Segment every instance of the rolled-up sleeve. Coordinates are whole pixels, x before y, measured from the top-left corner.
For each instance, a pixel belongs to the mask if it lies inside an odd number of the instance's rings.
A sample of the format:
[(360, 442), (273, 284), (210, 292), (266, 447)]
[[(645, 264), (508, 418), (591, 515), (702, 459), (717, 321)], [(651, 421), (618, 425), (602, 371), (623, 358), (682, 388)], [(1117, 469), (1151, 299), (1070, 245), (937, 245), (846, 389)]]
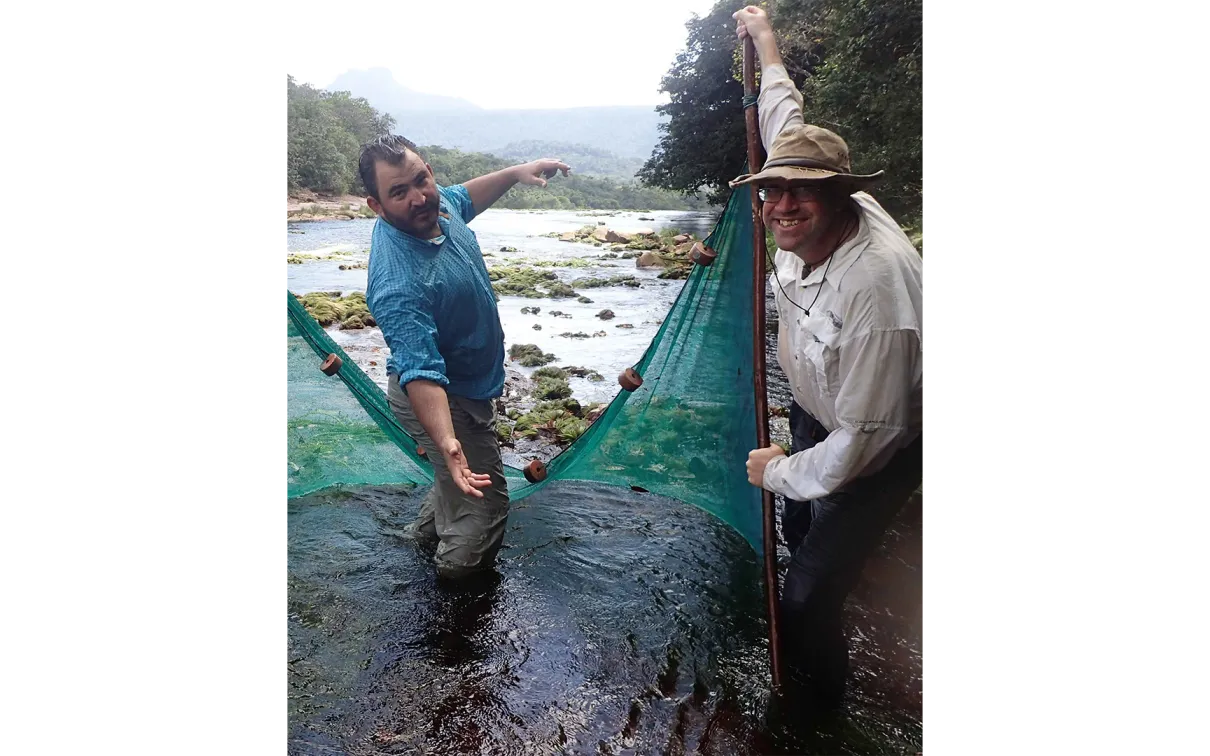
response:
[(873, 472), (872, 465), (879, 460), (885, 461), (896, 450), (907, 444), (918, 432), (912, 424), (912, 389), (920, 364), (921, 349), (918, 331), (910, 329), (867, 330), (839, 346), (840, 387), (835, 400), (840, 426), (821, 443), (791, 456), (775, 458), (765, 469), (764, 488), (796, 500), (811, 500), (834, 492), (863, 472)]
[(367, 305), (382, 331), (385, 340), (391, 352), (391, 363), (398, 374), (401, 387), (416, 379), (429, 380), (444, 386), (449, 384), (444, 360), (438, 350), (438, 333), (431, 304), (423, 291), (404, 290), (399, 287), (376, 287), (372, 281), (367, 292)]
[(782, 65), (772, 65), (761, 70), (761, 89), (758, 99), (758, 119), (762, 139), (766, 152), (770, 149), (772, 142), (781, 131), (791, 125), (800, 125), (804, 122), (803, 115), (803, 98)]

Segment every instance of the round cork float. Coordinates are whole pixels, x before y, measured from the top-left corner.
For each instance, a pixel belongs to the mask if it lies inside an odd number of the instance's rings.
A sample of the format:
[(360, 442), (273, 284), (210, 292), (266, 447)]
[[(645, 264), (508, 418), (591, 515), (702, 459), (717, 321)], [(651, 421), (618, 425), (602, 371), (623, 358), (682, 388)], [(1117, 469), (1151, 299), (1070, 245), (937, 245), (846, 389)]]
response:
[(338, 373), (342, 365), (342, 361), (335, 353), (329, 354), (320, 367), (321, 371), (326, 375), (331, 376)]
[(698, 241), (692, 247), (690, 253), (690, 257), (693, 262), (704, 267), (708, 267), (714, 262), (717, 257), (717, 252)]
[(536, 483), (544, 480), (547, 476), (547, 469), (545, 464), (539, 459), (535, 459), (530, 461), (523, 471), (526, 479), (531, 483)]
[(641, 386), (643, 382), (642, 377), (632, 368), (628, 368), (619, 375), (618, 381), (621, 387), (628, 392), (632, 392)]

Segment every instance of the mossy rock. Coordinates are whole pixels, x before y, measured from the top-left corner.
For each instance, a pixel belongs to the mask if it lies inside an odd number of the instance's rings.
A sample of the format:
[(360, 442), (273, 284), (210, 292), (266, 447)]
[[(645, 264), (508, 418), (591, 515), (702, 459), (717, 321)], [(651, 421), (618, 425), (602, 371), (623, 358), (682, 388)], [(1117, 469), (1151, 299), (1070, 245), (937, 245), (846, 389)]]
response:
[(535, 382), (534, 394), (540, 399), (546, 400), (565, 399), (571, 396), (571, 390), (567, 380), (563, 379), (546, 378), (542, 378)]
[(499, 295), (518, 296), (529, 298), (540, 298), (547, 297), (554, 298), (577, 296), (572, 288), (558, 280), (557, 274), (549, 270), (542, 270), (529, 266), (510, 265), (488, 268), (488, 274), (492, 281), (493, 290)]
[(532, 286), (505, 280), (506, 281), (496, 281), (491, 285), (495, 293), (501, 296), (518, 296), (526, 298), (543, 298), (544, 294)]
[(330, 292), (313, 292), (298, 298), (300, 302), (312, 317), (322, 326), (328, 326), (341, 321), (347, 316), (344, 305), (339, 299), (339, 292), (335, 293), (335, 299)]
[(503, 444), (511, 444), (513, 437), (513, 424), (497, 421), (496, 428), (496, 433), (499, 441)]
[(587, 304), (593, 303), (593, 300), (585, 296), (580, 296), (577, 298), (577, 302)]
[(537, 370), (532, 375), (532, 379), (537, 380), (547, 378), (566, 381), (568, 377), (568, 372), (559, 367), (543, 367)]
[(572, 443), (582, 435), (588, 429), (588, 423), (581, 419), (577, 418), (567, 418), (555, 422), (555, 428), (558, 439), (565, 443)]
[(535, 367), (545, 365), (558, 359), (553, 355), (535, 356), (537, 355), (524, 357), (518, 360), (519, 364), (526, 367)]
[(531, 344), (513, 344), (509, 350), (509, 358), (519, 362), (522, 366), (531, 367), (539, 367), (548, 364), (557, 360), (556, 355), (544, 353), (537, 345)]
[(634, 275), (630, 274), (623, 274), (606, 278), (585, 278), (577, 279), (572, 282), (572, 286), (578, 289), (606, 287), (606, 286), (629, 285), (633, 282), (637, 283)]

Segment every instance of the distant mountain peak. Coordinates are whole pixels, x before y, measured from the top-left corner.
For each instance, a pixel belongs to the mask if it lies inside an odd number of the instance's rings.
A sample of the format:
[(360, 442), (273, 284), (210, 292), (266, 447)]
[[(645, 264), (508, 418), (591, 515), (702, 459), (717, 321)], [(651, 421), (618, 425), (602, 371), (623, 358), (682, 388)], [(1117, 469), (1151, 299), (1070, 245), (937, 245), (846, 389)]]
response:
[(377, 110), (385, 112), (452, 112), (483, 111), (480, 107), (465, 99), (416, 91), (400, 85), (386, 67), (374, 67), (367, 69), (347, 71), (339, 76), (326, 89), (330, 91), (348, 91), (355, 97), (363, 97)]
[(387, 68), (377, 67), (344, 72), (326, 90), (351, 92), (352, 96), (365, 98), (372, 107), (395, 118), (395, 133), (405, 136), (421, 146), (436, 145), (448, 148), (480, 152), (501, 148), (510, 159), (525, 159), (528, 154), (546, 157), (565, 157), (575, 160), (581, 173), (630, 178), (651, 154), (659, 139), (659, 124), (668, 120), (652, 106), (604, 106), (552, 109), (484, 109), (464, 99), (418, 92), (399, 84)]

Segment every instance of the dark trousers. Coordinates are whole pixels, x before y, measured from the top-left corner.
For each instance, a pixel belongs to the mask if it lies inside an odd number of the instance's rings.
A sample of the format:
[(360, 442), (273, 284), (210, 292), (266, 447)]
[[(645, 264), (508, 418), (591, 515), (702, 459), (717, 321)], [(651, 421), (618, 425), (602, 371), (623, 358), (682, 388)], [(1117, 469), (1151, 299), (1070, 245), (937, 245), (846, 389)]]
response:
[[(843, 625), (843, 606), (846, 597), (858, 582), (864, 561), (877, 546), (896, 513), (920, 485), (922, 476), (922, 438), (897, 453), (884, 469), (868, 477), (858, 479), (826, 497), (804, 502), (787, 499), (782, 519), (782, 532), (792, 557), (783, 586), (781, 601), (781, 625), (782, 653), (791, 686), (818, 708), (829, 709), (841, 705), (848, 669), (848, 644)], [(790, 409), (793, 454), (812, 447), (828, 436), (826, 428), (794, 402)]]

